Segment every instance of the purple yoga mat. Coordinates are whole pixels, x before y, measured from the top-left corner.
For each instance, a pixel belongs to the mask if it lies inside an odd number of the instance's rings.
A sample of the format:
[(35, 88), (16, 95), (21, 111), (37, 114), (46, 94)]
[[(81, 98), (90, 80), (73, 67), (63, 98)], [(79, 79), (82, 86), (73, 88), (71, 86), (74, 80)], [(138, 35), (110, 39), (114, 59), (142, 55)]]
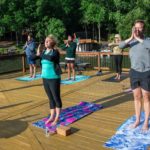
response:
[(49, 131), (49, 132), (53, 133), (55, 132), (57, 127), (61, 125), (67, 126), (68, 125), (72, 123), (89, 114), (96, 111), (101, 109), (102, 107), (102, 105), (86, 102), (80, 102), (79, 104), (74, 106), (63, 109), (60, 115), (60, 117), (59, 121), (55, 126), (51, 126), (51, 123), (49, 123), (45, 125), (45, 123), (49, 117), (44, 118), (38, 121), (33, 123), (33, 126), (40, 127), (38, 128), (46, 129), (46, 127)]

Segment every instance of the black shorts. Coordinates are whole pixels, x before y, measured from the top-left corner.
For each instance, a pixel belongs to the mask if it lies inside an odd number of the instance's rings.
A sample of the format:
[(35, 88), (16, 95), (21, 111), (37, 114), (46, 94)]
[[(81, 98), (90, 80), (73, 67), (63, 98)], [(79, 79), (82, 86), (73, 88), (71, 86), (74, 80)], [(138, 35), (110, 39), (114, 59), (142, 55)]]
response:
[(132, 90), (136, 89), (136, 88), (140, 87), (145, 90), (150, 92), (150, 71), (142, 72), (138, 72), (132, 69), (130, 71), (130, 81)]
[(71, 63), (75, 64), (75, 60), (66, 60), (66, 63)]

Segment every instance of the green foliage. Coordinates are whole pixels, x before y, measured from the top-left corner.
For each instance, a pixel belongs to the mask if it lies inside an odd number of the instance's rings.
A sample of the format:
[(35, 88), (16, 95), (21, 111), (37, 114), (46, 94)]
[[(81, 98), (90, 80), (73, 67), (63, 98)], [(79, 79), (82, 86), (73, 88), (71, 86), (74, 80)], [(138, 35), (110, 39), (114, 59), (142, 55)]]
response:
[(5, 48), (0, 48), (0, 53), (4, 53), (7, 49)]
[(36, 27), (37, 27), (36, 30), (38, 31), (36, 35), (40, 40), (43, 39), (50, 34), (52, 34), (56, 36), (59, 40), (60, 42), (64, 39), (65, 35), (65, 30), (66, 30), (62, 21), (58, 19), (54, 18), (52, 18), (44, 17), (42, 21), (43, 22), (39, 22)]
[(45, 31), (45, 35), (53, 34), (54, 35), (61, 41), (64, 39), (65, 35), (65, 28), (63, 22), (61, 20), (53, 18), (52, 18), (47, 22), (47, 26), (45, 27), (47, 27)]
[(114, 38), (115, 34), (109, 34), (108, 36), (108, 40), (109, 42), (113, 42), (114, 40)]
[(82, 31), (86, 26), (86, 30), (90, 32), (95, 30), (96, 37), (100, 36), (100, 32), (105, 38), (111, 34), (120, 33), (123, 38), (129, 37), (133, 23), (136, 19), (141, 19), (145, 20), (148, 36), (150, 33), (150, 17), (148, 14), (150, 11), (150, 0), (75, 0), (15, 0), (0, 0), (0, 37), (4, 36), (6, 32), (7, 33), (11, 33), (13, 32), (20, 33), (25, 30), (29, 30), (34, 32), (39, 40), (44, 38), (48, 33), (54, 33), (61, 41), (64, 37), (64, 33), (73, 33), (78, 31)]
[[(142, 0), (144, 1), (137, 0), (133, 1), (119, 0), (114, 0), (114, 3), (117, 9), (117, 12), (114, 12), (114, 19), (116, 23), (116, 31), (117, 31), (121, 34), (123, 38), (125, 38), (129, 37), (131, 33), (131, 29), (135, 20), (139, 19), (143, 19), (145, 22), (148, 29), (150, 28), (150, 27), (149, 23), (150, 19), (149, 15), (146, 14), (150, 11), (150, 1), (148, 0)], [(150, 31), (148, 30), (147, 34), (150, 34)]]

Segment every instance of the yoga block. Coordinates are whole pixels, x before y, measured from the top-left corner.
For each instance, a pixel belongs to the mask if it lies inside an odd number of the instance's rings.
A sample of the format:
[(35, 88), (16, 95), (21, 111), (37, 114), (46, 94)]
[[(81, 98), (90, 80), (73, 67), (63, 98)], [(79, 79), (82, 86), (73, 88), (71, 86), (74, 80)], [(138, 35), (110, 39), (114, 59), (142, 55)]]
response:
[(56, 131), (57, 129), (57, 134), (64, 135), (62, 136), (67, 136), (71, 134), (71, 128), (67, 126), (62, 126), (62, 125), (58, 127), (57, 127)]

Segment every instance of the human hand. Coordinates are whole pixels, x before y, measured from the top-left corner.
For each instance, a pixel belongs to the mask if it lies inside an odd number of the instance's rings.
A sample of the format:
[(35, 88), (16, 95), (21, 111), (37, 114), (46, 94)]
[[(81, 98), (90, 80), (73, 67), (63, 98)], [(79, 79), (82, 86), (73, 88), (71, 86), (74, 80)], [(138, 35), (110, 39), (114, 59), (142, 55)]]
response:
[(69, 47), (70, 46), (68, 41), (67, 40), (66, 47)]
[(136, 38), (134, 37), (135, 33), (135, 27), (133, 25), (132, 30), (131, 39)]
[(37, 55), (40, 55), (41, 51), (41, 42), (38, 46), (37, 51)]
[(41, 43), (38, 45), (38, 49), (40, 49), (42, 44)]

